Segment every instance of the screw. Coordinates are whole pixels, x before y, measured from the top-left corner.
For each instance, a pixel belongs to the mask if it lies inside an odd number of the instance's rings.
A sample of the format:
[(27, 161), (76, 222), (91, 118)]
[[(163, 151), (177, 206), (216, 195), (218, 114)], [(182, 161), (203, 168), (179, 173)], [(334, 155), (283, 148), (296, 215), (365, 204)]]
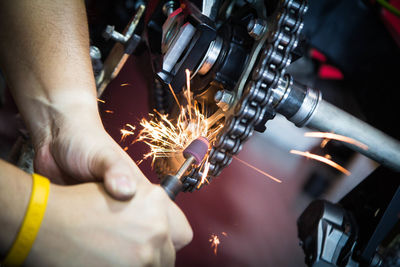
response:
[(127, 41), (125, 36), (122, 34), (116, 31), (115, 32), (115, 27), (108, 24), (104, 32), (103, 33), (103, 37), (107, 40), (111, 39), (115, 41), (119, 42), (123, 44)]
[(259, 40), (265, 32), (267, 28), (267, 22), (261, 19), (252, 19), (247, 26), (248, 34), (256, 40)]
[(233, 102), (234, 98), (234, 94), (231, 92), (226, 90), (222, 90), (215, 93), (214, 99), (216, 102), (217, 106), (221, 108), (223, 111), (227, 111), (230, 107)]

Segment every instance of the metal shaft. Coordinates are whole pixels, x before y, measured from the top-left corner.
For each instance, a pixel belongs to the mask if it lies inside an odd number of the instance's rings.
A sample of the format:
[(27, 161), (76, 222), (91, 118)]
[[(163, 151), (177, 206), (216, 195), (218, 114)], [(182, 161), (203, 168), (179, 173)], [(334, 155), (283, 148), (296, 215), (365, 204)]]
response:
[(161, 185), (172, 200), (175, 200), (176, 196), (182, 191), (183, 187), (183, 183), (182, 178), (186, 172), (194, 162), (195, 160), (194, 156), (189, 156), (182, 165), (175, 175), (168, 175), (162, 180)]
[(361, 153), (383, 165), (400, 172), (400, 142), (348, 113), (321, 99), (321, 95), (319, 91), (294, 82), (288, 75), (285, 79), (280, 80), (278, 87), (273, 90), (272, 99), (272, 106), (290, 121), (301, 127), (305, 126), (325, 132), (330, 132), (352, 138), (368, 146), (368, 150), (355, 145), (344, 143), (352, 149)]
[(320, 131), (331, 132), (349, 137), (363, 143), (368, 146), (367, 151), (357, 146), (347, 144), (353, 149), (380, 163), (397, 171), (400, 171), (400, 142), (366, 123), (325, 101), (321, 100), (318, 104), (306, 126)]
[(178, 171), (175, 176), (179, 178), (177, 179), (181, 179), (186, 172), (189, 168), (194, 162), (195, 160), (194, 156), (189, 156), (182, 165)]

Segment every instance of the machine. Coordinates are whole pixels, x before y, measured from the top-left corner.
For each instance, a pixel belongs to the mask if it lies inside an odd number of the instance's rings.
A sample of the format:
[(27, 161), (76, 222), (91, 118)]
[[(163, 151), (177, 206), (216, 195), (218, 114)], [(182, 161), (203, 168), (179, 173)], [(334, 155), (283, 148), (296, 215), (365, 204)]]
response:
[[(278, 112), (299, 127), (307, 127), (348, 137), (363, 143), (368, 149), (352, 144), (346, 144), (350, 149), (363, 154), (382, 165), (354, 188), (347, 188), (346, 195), (337, 203), (320, 200), (313, 201), (298, 219), (298, 235), (305, 253), (305, 262), (310, 266), (400, 266), (399, 214), (400, 210), (400, 145), (398, 132), (393, 126), (397, 122), (392, 120), (387, 125), (382, 118), (393, 111), (396, 102), (394, 89), (400, 54), (396, 41), (400, 40), (398, 10), (387, 2), (378, 1), (384, 8), (368, 1), (328, 1), (284, 0), (237, 0), (165, 1), (116, 1), (119, 28), (128, 22), (124, 31), (119, 31), (112, 25), (92, 25), (92, 42), (91, 53), (99, 96), (110, 81), (116, 77), (130, 55), (147, 53), (154, 75), (150, 101), (156, 110), (173, 118), (178, 116), (179, 108), (174, 103), (174, 95), (183, 103), (189, 99), (196, 102), (204, 112), (209, 128), (219, 128), (215, 139), (210, 142), (208, 180), (215, 178), (228, 166), (254, 131), (263, 132)], [(326, 101), (320, 90), (301, 84), (309, 82), (303, 76), (298, 83), (296, 75), (287, 70), (290, 64), (316, 50), (321, 51), (319, 64), (332, 63), (346, 78), (346, 85), (360, 102), (364, 121)], [(164, 159), (156, 161), (156, 168), (168, 190), (176, 190), (170, 183), (172, 178), (180, 182), (178, 191), (193, 191), (201, 188), (205, 165), (193, 164), (193, 155), (186, 159)], [(354, 14), (352, 21), (341, 21), (341, 14)], [(376, 35), (376, 42), (362, 42), (363, 37)], [(186, 70), (190, 71), (191, 91), (186, 84)], [(111, 42), (105, 43), (103, 39), (116, 41), (111, 49)], [(369, 49), (369, 58), (362, 53)]]

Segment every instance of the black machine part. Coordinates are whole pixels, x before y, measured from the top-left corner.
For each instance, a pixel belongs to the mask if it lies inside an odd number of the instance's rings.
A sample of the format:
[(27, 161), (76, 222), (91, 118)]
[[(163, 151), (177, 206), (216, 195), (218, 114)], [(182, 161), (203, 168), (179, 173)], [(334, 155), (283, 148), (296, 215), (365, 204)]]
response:
[(308, 266), (320, 267), (337, 266), (359, 266), (352, 260), (352, 256), (357, 236), (357, 227), (351, 215), (338, 205), (333, 204), (327, 201), (321, 200), (316, 200), (309, 205), (299, 218), (297, 223), (298, 229), (298, 236), (301, 241), (301, 245), (306, 255), (305, 260)]

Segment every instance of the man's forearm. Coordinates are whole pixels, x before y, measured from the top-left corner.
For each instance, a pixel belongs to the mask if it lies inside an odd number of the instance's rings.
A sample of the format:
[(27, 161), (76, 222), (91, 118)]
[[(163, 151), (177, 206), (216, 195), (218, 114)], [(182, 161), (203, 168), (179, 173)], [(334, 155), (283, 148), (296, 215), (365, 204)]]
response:
[(16, 1), (0, 0), (0, 50), (0, 65), (5, 74), (17, 104), (27, 124), (36, 140), (43, 136), (52, 135), (49, 126), (56, 119), (57, 112), (76, 112), (85, 116), (91, 116), (97, 119), (97, 108), (95, 86), (89, 54), (89, 41), (86, 14), (83, 0), (44, 0), (38, 1), (24, 0)]
[(31, 190), (32, 180), (29, 175), (6, 163), (0, 160), (0, 211), (2, 215), (0, 217), (0, 259), (4, 258), (6, 254), (17, 235), (19, 228), (24, 217), (25, 211), (28, 204)]

